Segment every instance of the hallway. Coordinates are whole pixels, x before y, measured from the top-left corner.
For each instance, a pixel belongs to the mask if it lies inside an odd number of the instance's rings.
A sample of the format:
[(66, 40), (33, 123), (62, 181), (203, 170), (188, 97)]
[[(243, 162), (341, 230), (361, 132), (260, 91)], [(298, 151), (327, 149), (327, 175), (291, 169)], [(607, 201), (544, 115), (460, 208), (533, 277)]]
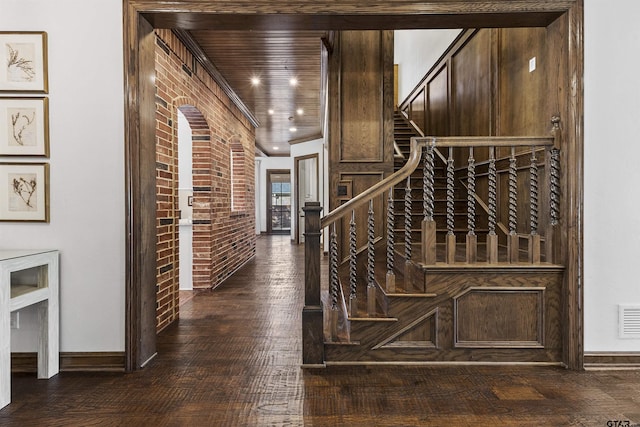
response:
[(628, 425), (640, 424), (640, 371), (571, 372), (556, 368), (511, 366), (399, 367), (330, 367), (318, 370), (301, 370), (301, 314), (303, 302), (303, 246), (292, 245), (289, 236), (258, 237), (256, 258), (215, 290), (198, 292), (181, 306), (180, 320), (158, 336), (158, 357), (148, 367), (132, 374), (63, 372), (49, 381), (37, 380), (34, 374), (13, 374), (12, 403), (0, 412), (0, 426), (311, 426), (455, 426), (476, 425), (543, 426), (549, 425), (606, 426), (609, 420), (629, 421)]

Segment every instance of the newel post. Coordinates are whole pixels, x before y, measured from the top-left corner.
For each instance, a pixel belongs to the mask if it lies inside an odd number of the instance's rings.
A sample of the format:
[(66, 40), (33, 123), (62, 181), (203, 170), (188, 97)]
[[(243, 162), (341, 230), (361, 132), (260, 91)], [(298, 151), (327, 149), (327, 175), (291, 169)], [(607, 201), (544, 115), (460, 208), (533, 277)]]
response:
[(316, 366), (324, 366), (323, 310), (321, 299), (320, 276), (320, 258), (321, 254), (320, 239), (321, 234), (320, 223), (320, 215), (322, 208), (319, 202), (307, 202), (304, 207), (305, 217), (305, 301), (302, 314), (302, 332), (303, 342), (302, 352), (303, 366), (311, 367)]

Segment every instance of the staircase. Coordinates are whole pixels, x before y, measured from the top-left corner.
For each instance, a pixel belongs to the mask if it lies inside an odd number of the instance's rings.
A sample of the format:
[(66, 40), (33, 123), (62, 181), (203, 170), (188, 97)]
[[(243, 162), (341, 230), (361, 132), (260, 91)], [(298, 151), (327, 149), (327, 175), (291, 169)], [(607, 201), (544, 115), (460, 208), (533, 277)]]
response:
[[(421, 224), (424, 216), (423, 209), (423, 194), (424, 162), (422, 158), (418, 167), (410, 177), (411, 199), (410, 220), (411, 240), (418, 252), (420, 248)], [(444, 235), (447, 231), (446, 226), (447, 188), (445, 164), (436, 158), (434, 178), (434, 217), (439, 235), (439, 241), (444, 243)], [(401, 170), (410, 154), (410, 138), (422, 136), (400, 112), (394, 112), (394, 139), (403, 157), (398, 156), (394, 157), (394, 171)], [(407, 184), (394, 186), (394, 216), (395, 220), (394, 229), (397, 244), (404, 244), (405, 222), (405, 200)], [(461, 185), (455, 188), (454, 209), (454, 226), (456, 234), (462, 234), (466, 232), (467, 222), (466, 206), (467, 200), (467, 193)]]
[[(366, 250), (352, 251), (348, 260), (339, 264), (331, 254), (328, 290), (323, 296), (325, 310), (322, 324), (324, 340), (317, 352), (322, 354), (322, 364), (375, 363), (502, 363), (560, 364), (562, 356), (561, 310), (563, 267), (539, 257), (541, 239), (534, 230), (523, 239), (520, 232), (499, 235), (488, 232), (507, 228), (502, 224), (496, 225), (497, 209), (494, 201), (483, 201), (475, 192), (474, 165), (447, 170), (448, 151), (467, 143), (480, 144), (478, 140), (438, 138), (431, 149), (427, 139), (422, 138), (423, 149), (437, 151), (432, 172), (428, 171), (422, 154), (419, 158), (409, 152), (410, 139), (418, 134), (402, 116), (395, 116), (395, 140), (404, 158), (397, 159), (395, 185), (386, 183), (385, 188), (392, 188), (389, 200), (387, 236), (369, 240)], [(495, 146), (523, 144), (519, 139), (487, 138)], [(347, 208), (341, 207), (322, 220), (323, 227), (346, 213)], [(496, 160), (491, 153), (487, 180), (497, 181)], [(508, 184), (511, 191), (514, 184), (514, 156), (515, 150), (511, 149)], [(385, 190), (380, 184), (358, 198), (371, 199)], [(434, 199), (432, 219), (427, 219), (424, 199)], [(482, 207), (490, 206), (490, 212), (468, 208), (477, 198)], [(547, 232), (544, 252), (551, 253), (552, 234)], [(423, 177), (433, 173), (433, 186), (427, 190)], [(531, 141), (549, 146), (553, 139), (538, 138)], [(536, 183), (537, 173), (532, 165), (528, 181)], [(332, 248), (336, 243), (335, 232), (331, 236)], [(537, 194), (531, 192), (531, 200), (537, 200)], [(533, 148), (532, 164), (537, 161)], [(466, 148), (465, 156), (474, 149)], [(407, 184), (411, 198), (407, 199)]]

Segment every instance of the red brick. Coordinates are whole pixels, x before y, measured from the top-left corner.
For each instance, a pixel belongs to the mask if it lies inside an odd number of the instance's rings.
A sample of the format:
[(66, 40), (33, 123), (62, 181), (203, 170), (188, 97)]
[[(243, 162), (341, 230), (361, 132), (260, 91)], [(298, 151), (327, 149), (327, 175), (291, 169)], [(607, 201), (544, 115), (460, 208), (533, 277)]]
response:
[[(156, 46), (156, 75), (157, 97), (166, 103), (166, 108), (161, 102), (157, 103), (156, 160), (168, 167), (157, 171), (157, 226), (158, 292), (157, 329), (160, 330), (178, 318), (178, 235), (175, 224), (160, 226), (160, 218), (170, 218), (177, 214), (177, 149), (176, 130), (168, 123), (177, 124), (176, 109), (180, 108), (189, 120), (193, 135), (208, 135), (210, 141), (193, 141), (193, 169), (199, 171), (193, 178), (194, 186), (211, 187), (211, 192), (197, 192), (194, 198), (194, 219), (207, 220), (212, 224), (194, 224), (193, 248), (194, 252), (193, 274), (194, 288), (214, 288), (255, 253), (255, 227), (253, 189), (254, 171), (251, 155), (255, 145), (255, 129), (208, 75), (200, 68), (191, 78), (182, 71), (182, 64), (192, 64), (192, 56), (170, 30), (156, 30), (156, 36), (162, 39), (171, 49), (171, 55), (167, 55)], [(234, 207), (252, 215), (232, 216), (230, 166), (232, 159), (236, 162), (234, 169)], [(160, 268), (171, 263), (174, 268), (160, 275)], [(231, 156), (231, 148), (234, 143), (238, 156)], [(230, 241), (238, 242), (234, 250)]]

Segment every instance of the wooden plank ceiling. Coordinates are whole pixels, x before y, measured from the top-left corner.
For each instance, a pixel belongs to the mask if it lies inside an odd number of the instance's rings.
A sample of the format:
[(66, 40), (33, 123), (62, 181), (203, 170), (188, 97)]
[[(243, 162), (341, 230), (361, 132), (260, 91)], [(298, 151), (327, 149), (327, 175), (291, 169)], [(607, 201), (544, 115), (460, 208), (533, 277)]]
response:
[[(289, 155), (290, 142), (312, 139), (321, 135), (320, 86), (322, 37), (325, 31), (250, 31), (236, 30), (230, 31), (198, 30), (189, 32), (203, 52), (224, 77), (243, 102), (253, 113), (261, 124), (256, 130), (256, 144), (258, 149), (269, 155)], [(256, 84), (251, 83), (253, 78), (258, 78), (260, 82)], [(298, 80), (296, 85), (291, 84), (292, 77)]]

